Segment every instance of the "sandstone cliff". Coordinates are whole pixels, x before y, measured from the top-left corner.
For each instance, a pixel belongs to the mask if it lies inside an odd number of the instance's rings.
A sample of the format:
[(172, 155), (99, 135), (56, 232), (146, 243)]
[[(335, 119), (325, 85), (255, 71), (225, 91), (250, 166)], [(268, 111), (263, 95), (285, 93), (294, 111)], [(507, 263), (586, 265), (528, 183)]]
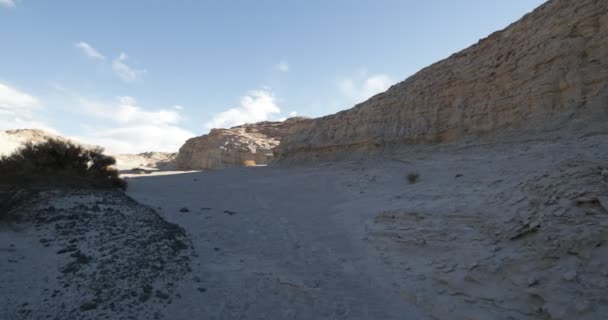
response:
[(228, 129), (212, 129), (208, 134), (189, 139), (179, 150), (176, 163), (178, 169), (183, 170), (213, 169), (250, 164), (267, 164), (273, 157), (273, 150), (287, 133), (291, 127), (305, 119), (300, 117), (294, 117), (281, 122), (262, 122), (238, 126)]
[(567, 125), (573, 127), (589, 127), (590, 119), (607, 119), (608, 91), (608, 0), (551, 0), (504, 30), (496, 32), (472, 46), (422, 70), (416, 74), (351, 109), (332, 115), (303, 122), (295, 126), (277, 149), (278, 158), (283, 162), (307, 160), (322, 156), (346, 154), (346, 150), (367, 150), (406, 143), (432, 143), (453, 141), (468, 135), (476, 135), (512, 129), (527, 130), (531, 133), (559, 129)]

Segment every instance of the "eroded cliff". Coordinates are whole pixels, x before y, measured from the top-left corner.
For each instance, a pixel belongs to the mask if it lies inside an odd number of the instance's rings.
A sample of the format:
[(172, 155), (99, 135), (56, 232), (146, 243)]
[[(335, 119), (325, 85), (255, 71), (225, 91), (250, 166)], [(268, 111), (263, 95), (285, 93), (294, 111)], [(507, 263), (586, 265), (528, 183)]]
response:
[(472, 46), (422, 70), (404, 81), (352, 108), (333, 115), (302, 122), (293, 127), (277, 149), (278, 158), (282, 161), (297, 161), (314, 159), (325, 154), (337, 155), (353, 149), (366, 150), (407, 143), (432, 143), (453, 141), (463, 137), (513, 129), (531, 134), (569, 127), (590, 130), (590, 123), (607, 119), (608, 97), (608, 0), (551, 0), (503, 30), (494, 33)]
[(176, 164), (178, 169), (183, 170), (215, 169), (235, 166), (259, 164), (267, 164), (273, 157), (273, 151), (287, 133), (291, 127), (305, 119), (300, 117), (294, 117), (281, 122), (271, 122), (267, 121), (251, 124), (247, 124), (227, 129), (213, 129), (207, 134), (187, 140), (177, 153)]

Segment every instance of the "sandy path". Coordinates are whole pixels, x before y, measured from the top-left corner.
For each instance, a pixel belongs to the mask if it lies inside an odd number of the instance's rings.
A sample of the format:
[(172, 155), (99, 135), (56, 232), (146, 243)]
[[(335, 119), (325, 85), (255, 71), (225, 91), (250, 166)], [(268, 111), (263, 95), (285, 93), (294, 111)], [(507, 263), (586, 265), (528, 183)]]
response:
[[(180, 287), (182, 298), (174, 301), (166, 313), (167, 317), (183, 319), (195, 314), (222, 319), (424, 319), (416, 311), (437, 319), (596, 319), (607, 310), (605, 291), (608, 286), (608, 247), (604, 245), (608, 228), (608, 173), (608, 148), (604, 134), (572, 139), (554, 137), (517, 143), (416, 147), (366, 161), (311, 167), (257, 167), (158, 176), (154, 174), (131, 178), (129, 194), (139, 201), (157, 208), (165, 218), (186, 228), (198, 257), (194, 259), (192, 281), (186, 280)], [(407, 183), (407, 175), (416, 172), (420, 178), (416, 183)]]
[[(192, 279), (183, 283), (179, 289), (182, 298), (174, 301), (165, 314), (174, 319), (189, 319), (196, 315), (206, 318), (231, 319), (424, 319), (393, 287), (385, 267), (364, 239), (362, 222), (355, 227), (357, 220), (365, 220), (355, 210), (346, 223), (335, 209), (355, 195), (345, 188), (341, 177), (346, 173), (335, 169), (289, 169), (256, 167), (230, 169), (221, 171), (132, 178), (128, 193), (137, 200), (158, 209), (165, 218), (184, 227), (191, 238), (198, 257), (194, 257)], [(179, 212), (184, 206), (189, 212)]]

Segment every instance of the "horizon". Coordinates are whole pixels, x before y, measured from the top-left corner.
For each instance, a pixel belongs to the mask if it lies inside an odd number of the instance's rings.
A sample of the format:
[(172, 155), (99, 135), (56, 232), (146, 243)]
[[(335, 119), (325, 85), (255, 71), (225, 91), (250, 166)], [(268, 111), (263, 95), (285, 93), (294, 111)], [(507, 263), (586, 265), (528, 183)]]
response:
[(188, 138), (206, 133), (212, 128), (221, 128), (261, 121), (276, 121), (295, 116), (319, 117), (347, 109), (426, 67), (474, 44), (491, 33), (504, 28), (546, 1), (528, 0), (515, 3), (488, 3), (478, 0), (455, 3), (437, 0), (424, 3), (386, 1), (379, 3), (314, 2), (305, 4), (290, 4), (268, 1), (261, 3), (195, 3), (172, 5), (134, 1), (126, 4), (121, 2), (85, 3), (66, 1), (60, 3), (0, 0), (0, 34), (5, 48), (0, 68), (0, 129), (43, 129), (87, 143), (100, 145), (113, 153), (136, 153), (148, 151), (175, 152)]

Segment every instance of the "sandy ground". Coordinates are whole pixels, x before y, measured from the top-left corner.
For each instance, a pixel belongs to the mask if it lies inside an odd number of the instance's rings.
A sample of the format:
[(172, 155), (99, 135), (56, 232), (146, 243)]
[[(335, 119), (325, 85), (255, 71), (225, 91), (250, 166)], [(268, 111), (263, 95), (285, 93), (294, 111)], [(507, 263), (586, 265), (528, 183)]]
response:
[[(513, 143), (481, 143), (409, 148), (365, 160), (296, 167), (244, 167), (215, 171), (174, 173), (168, 172), (130, 175), (127, 194), (149, 208), (115, 194), (74, 194), (50, 196), (29, 206), (27, 211), (37, 217), (54, 217), (0, 228), (0, 290), (2, 319), (153, 319), (566, 319), (601, 320), (608, 312), (608, 134), (598, 134), (574, 139), (552, 138)], [(413, 184), (407, 177), (414, 173), (419, 176)]]
[[(186, 319), (195, 314), (224, 319), (546, 319), (601, 319), (608, 311), (608, 242), (608, 204), (606, 200), (608, 179), (608, 139), (600, 135), (567, 140), (556, 138), (524, 142), (474, 146), (466, 145), (412, 148), (366, 161), (311, 167), (259, 167), (159, 176), (149, 175), (130, 179), (129, 195), (157, 209), (168, 220), (184, 227), (192, 240), (197, 257), (193, 261), (193, 281), (182, 284), (181, 297), (165, 311), (175, 319)], [(419, 174), (418, 182), (410, 183), (406, 177), (411, 173)], [(199, 287), (204, 287), (204, 294), (196, 294)]]
[[(362, 238), (362, 224), (354, 231), (342, 221), (340, 205), (351, 199), (350, 194), (336, 179), (341, 173), (333, 170), (252, 167), (215, 171), (130, 179), (129, 194), (137, 200), (158, 209), (168, 220), (185, 227), (199, 257), (193, 259), (193, 281), (184, 285), (181, 292), (182, 298), (165, 311), (174, 319), (189, 319), (193, 313), (220, 319), (425, 319), (414, 306), (402, 299), (387, 276), (386, 267), (379, 257), (370, 252), (372, 248)], [(196, 292), (200, 288), (204, 288), (204, 293)]]
[(21, 217), (20, 222), (0, 223), (0, 319), (14, 320), (27, 319), (160, 319), (166, 304), (177, 298), (174, 285), (183, 280), (190, 270), (190, 245), (182, 227), (165, 222), (154, 210), (137, 203), (120, 192), (88, 191), (49, 191), (28, 195), (12, 212)]

